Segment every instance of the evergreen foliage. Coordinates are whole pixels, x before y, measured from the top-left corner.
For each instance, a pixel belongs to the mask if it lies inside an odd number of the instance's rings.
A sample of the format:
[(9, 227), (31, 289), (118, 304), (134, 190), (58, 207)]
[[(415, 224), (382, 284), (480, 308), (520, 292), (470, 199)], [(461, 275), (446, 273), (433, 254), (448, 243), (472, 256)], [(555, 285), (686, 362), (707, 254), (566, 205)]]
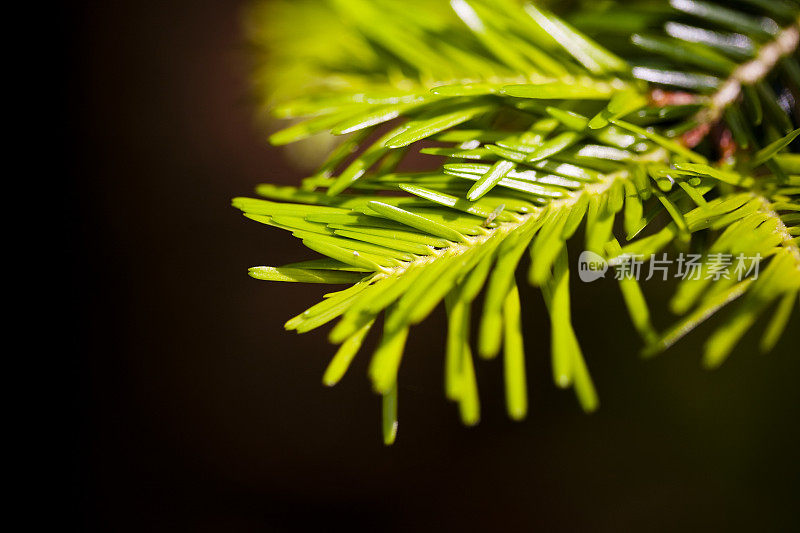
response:
[[(570, 315), (568, 241), (583, 224), (586, 248), (617, 264), (632, 255), (691, 250), (705, 255), (700, 279), (683, 279), (669, 305), (682, 318), (665, 332), (655, 331), (638, 281), (626, 277), (618, 283), (647, 355), (659, 354), (723, 307), (729, 315), (707, 340), (703, 361), (708, 368), (721, 364), (762, 313), (771, 316), (760, 346), (771, 350), (785, 327), (800, 290), (800, 154), (794, 153), (800, 85), (798, 54), (800, 4), (793, 0), (670, 0), (570, 3), (558, 17), (540, 4), (505, 0), (360, 0), (294, 1), (256, 4), (248, 17), (248, 33), (257, 51), (256, 88), (265, 110), (291, 123), (269, 139), (279, 146), (324, 133), (341, 137), (317, 171), (297, 187), (257, 186), (258, 198), (235, 198), (233, 204), (252, 220), (291, 232), (319, 258), (280, 267), (252, 267), (249, 275), (262, 280), (347, 285), (285, 323), (287, 329), (303, 333), (335, 321), (328, 338), (339, 347), (322, 379), (327, 386), (340, 380), (371, 329), (382, 329), (368, 368), (372, 387), (383, 397), (384, 441), (393, 443), (397, 428), (397, 376), (409, 330), (443, 302), (449, 319), (445, 352), (445, 396), (458, 404), (464, 424), (476, 424), (480, 411), (473, 355), (492, 359), (502, 354), (509, 417), (524, 419), (527, 407), (520, 301), (515, 274), (524, 254), (531, 257), (527, 280), (541, 289), (551, 318), (553, 379), (558, 387), (572, 387), (583, 410), (593, 411), (599, 403)], [(722, 254), (760, 258), (759, 273), (740, 280), (712, 275)], [(429, 155), (432, 171), (397, 171), (406, 156), (418, 153)], [(476, 344), (471, 346), (470, 315), (480, 312)], [(473, 304), (483, 290), (482, 308)]]

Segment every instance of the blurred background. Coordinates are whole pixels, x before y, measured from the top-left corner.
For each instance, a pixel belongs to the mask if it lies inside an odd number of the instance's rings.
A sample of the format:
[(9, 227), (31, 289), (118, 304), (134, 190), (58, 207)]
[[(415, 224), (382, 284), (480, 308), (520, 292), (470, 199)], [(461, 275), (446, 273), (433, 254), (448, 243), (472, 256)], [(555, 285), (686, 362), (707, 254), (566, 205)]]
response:
[[(318, 527), (393, 531), (434, 529), (569, 530), (671, 529), (788, 530), (798, 526), (800, 467), (799, 318), (796, 314), (773, 354), (760, 355), (756, 348), (761, 323), (721, 369), (710, 373), (699, 366), (700, 347), (711, 327), (706, 325), (660, 358), (644, 362), (637, 355), (640, 347), (614, 282), (573, 283), (574, 322), (602, 402), (597, 414), (583, 415), (572, 393), (554, 388), (549, 367), (549, 323), (540, 294), (528, 287), (522, 292), (529, 374), (530, 414), (525, 423), (510, 423), (504, 412), (500, 362), (477, 363), (483, 422), (470, 430), (459, 425), (456, 409), (442, 397), (443, 312), (413, 329), (400, 374), (400, 429), (396, 446), (384, 448), (379, 436), (379, 401), (366, 381), (366, 358), (362, 352), (341, 384), (332, 390), (321, 386), (321, 375), (333, 351), (322, 332), (299, 336), (283, 331), (282, 322), (312, 304), (324, 291), (324, 287), (258, 282), (247, 277), (247, 266), (278, 265), (310, 257), (288, 234), (246, 220), (229, 206), (230, 197), (249, 194), (261, 180), (293, 185), (303, 176), (278, 149), (266, 145), (267, 132), (254, 119), (255, 106), (248, 94), (247, 50), (241, 32), (242, 1), (77, 3), (65, 20), (71, 34), (68, 76), (72, 142), (72, 190), (78, 211), (73, 249), (77, 308), (73, 316), (80, 357), (72, 367), (78, 387), (70, 429), (73, 512), (83, 531), (297, 531)], [(660, 329), (672, 320), (663, 310), (669, 287), (658, 284), (645, 286)]]

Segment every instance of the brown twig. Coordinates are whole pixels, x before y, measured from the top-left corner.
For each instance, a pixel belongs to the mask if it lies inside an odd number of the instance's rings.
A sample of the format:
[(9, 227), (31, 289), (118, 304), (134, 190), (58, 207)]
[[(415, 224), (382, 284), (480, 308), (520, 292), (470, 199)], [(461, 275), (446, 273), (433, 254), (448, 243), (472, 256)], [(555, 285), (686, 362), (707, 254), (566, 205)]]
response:
[(695, 117), (698, 125), (683, 136), (683, 143), (690, 148), (696, 146), (711, 130), (713, 125), (719, 121), (725, 109), (740, 97), (743, 85), (752, 85), (764, 79), (772, 70), (781, 58), (794, 53), (800, 43), (800, 20), (794, 24), (783, 29), (774, 40), (760, 48), (755, 58), (737, 67), (714, 94), (710, 98), (710, 105), (699, 111)]

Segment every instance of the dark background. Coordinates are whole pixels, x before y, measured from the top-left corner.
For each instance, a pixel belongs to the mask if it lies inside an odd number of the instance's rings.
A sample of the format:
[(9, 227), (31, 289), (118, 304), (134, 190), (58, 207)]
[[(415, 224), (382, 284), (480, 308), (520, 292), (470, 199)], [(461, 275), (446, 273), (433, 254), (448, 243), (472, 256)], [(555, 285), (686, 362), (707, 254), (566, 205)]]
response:
[[(228, 205), (230, 197), (249, 193), (258, 182), (296, 183), (303, 175), (267, 144), (248, 95), (246, 50), (240, 32), (241, 1), (156, 2), (90, 3), (65, 11), (62, 30), (69, 35), (67, 70), (71, 179), (68, 196), (77, 211), (71, 248), (75, 310), (70, 312), (78, 353), (67, 374), (77, 386), (63, 437), (70, 448), (70, 515), (83, 529), (109, 531), (295, 531), (317, 526), (375, 530), (503, 529), (590, 530), (700, 528), (787, 530), (798, 525), (800, 410), (797, 312), (774, 354), (757, 354), (757, 329), (721, 369), (710, 373), (699, 368), (700, 348), (711, 327), (704, 327), (657, 360), (638, 359), (639, 345), (613, 283), (573, 284), (575, 323), (602, 402), (598, 413), (582, 415), (571, 392), (557, 391), (550, 380), (548, 320), (539, 294), (527, 287), (523, 293), (532, 413), (523, 424), (505, 419), (500, 362), (478, 363), (483, 420), (477, 428), (464, 429), (442, 393), (443, 320), (440, 312), (412, 332), (401, 373), (399, 440), (393, 448), (383, 448), (379, 435), (379, 403), (365, 378), (366, 358), (362, 353), (341, 385), (329, 390), (319, 383), (332, 349), (321, 332), (300, 336), (283, 331), (282, 322), (314, 302), (324, 290), (320, 287), (257, 282), (246, 275), (247, 266), (284, 263), (309, 257), (287, 234), (247, 221)], [(665, 287), (648, 287), (653, 307), (663, 307)], [(666, 327), (670, 317), (660, 314), (656, 325)]]

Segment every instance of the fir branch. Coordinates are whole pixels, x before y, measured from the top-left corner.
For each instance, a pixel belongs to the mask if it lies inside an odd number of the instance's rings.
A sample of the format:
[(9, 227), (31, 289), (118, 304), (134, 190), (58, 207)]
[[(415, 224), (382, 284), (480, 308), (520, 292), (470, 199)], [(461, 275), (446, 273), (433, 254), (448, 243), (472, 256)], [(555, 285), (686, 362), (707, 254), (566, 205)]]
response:
[[(384, 443), (393, 443), (397, 432), (398, 370), (409, 331), (443, 301), (449, 317), (445, 363), (445, 396), (458, 404), (463, 423), (476, 424), (481, 414), (469, 332), (470, 318), (478, 292), (485, 291), (476, 353), (490, 359), (503, 352), (507, 412), (516, 421), (527, 413), (520, 303), (514, 274), (526, 250), (532, 257), (528, 280), (541, 289), (551, 318), (553, 380), (558, 387), (573, 387), (583, 410), (593, 411), (599, 403), (571, 320), (567, 242), (583, 225), (587, 248), (617, 267), (633, 255), (651, 256), (674, 244), (684, 247), (700, 233), (706, 242), (700, 279), (683, 279), (669, 305), (683, 318), (659, 334), (652, 323), (642, 290), (634, 278), (619, 279), (624, 303), (649, 356), (665, 350), (709, 317), (736, 301), (727, 320), (710, 335), (702, 361), (710, 368), (719, 365), (771, 304), (778, 304), (760, 346), (771, 349), (785, 327), (800, 290), (800, 157), (792, 152), (797, 135), (794, 98), (800, 91), (800, 65), (796, 62), (800, 5), (742, 1), (744, 11), (697, 0), (660, 0), (652, 11), (613, 1), (585, 6), (566, 20), (528, 2), (470, 0), (414, 1), (414, 9), (400, 9), (390, 1), (335, 0), (279, 5), (285, 16), (301, 12), (316, 32), (282, 24), (282, 17), (256, 15), (251, 30), (255, 40), (272, 51), (259, 68), (259, 89), (278, 116), (300, 120), (270, 137), (274, 144), (286, 144), (326, 132), (348, 136), (301, 188), (261, 185), (256, 192), (266, 199), (236, 198), (233, 204), (253, 220), (288, 231), (324, 257), (281, 267), (253, 267), (249, 273), (258, 280), (351, 284), (289, 320), (285, 328), (305, 333), (338, 319), (328, 338), (340, 346), (322, 380), (329, 386), (339, 381), (380, 315), (384, 314), (382, 338), (368, 366), (373, 388), (383, 397)], [(711, 276), (725, 254), (752, 255), (763, 274), (738, 281)], [(397, 164), (427, 138), (447, 145), (418, 150), (424, 154), (448, 158), (437, 168), (421, 172), (396, 172)], [(717, 145), (702, 142), (718, 123), (725, 127)], [(627, 239), (614, 235), (615, 221), (621, 216)]]

